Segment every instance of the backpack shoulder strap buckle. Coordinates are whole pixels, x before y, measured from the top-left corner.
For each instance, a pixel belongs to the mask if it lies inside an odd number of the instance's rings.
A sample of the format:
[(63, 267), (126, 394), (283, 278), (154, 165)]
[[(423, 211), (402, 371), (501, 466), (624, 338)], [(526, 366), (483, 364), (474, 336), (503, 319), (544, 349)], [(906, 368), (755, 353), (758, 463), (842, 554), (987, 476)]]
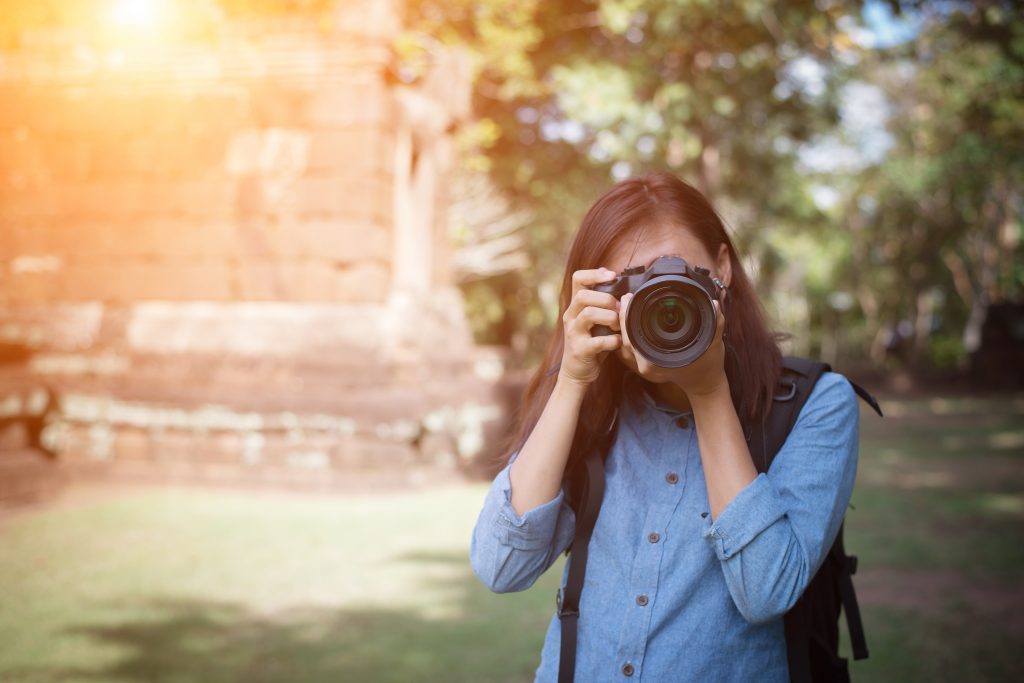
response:
[(561, 619), (567, 616), (573, 616), (578, 617), (579, 613), (578, 608), (565, 606), (563, 601), (564, 595), (563, 588), (559, 587), (556, 593), (556, 607), (559, 618)]
[(797, 390), (797, 384), (795, 380), (790, 379), (788, 380), (780, 380), (780, 387), (785, 388), (786, 393), (779, 395), (773, 396), (773, 400), (779, 402), (786, 402), (791, 400), (795, 397)]

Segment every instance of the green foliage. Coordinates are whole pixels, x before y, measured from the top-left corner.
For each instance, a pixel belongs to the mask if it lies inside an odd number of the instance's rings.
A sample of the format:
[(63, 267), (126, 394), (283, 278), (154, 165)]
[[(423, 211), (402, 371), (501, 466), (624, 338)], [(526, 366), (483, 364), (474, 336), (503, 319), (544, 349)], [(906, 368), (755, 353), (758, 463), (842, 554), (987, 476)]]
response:
[[(851, 180), (841, 224), (853, 238), (851, 269), (839, 276), (847, 286), (874, 300), (877, 310), (866, 312), (875, 328), (899, 319), (931, 318), (937, 339), (915, 344), (920, 362), (947, 365), (965, 353), (949, 340), (963, 336), (964, 325), (978, 325), (984, 316), (967, 319), (971, 309), (1024, 296), (1020, 278), (1021, 258), (1019, 234), (1024, 205), (1020, 187), (1024, 186), (1024, 17), (1015, 5), (998, 6), (986, 3), (952, 6), (941, 11), (923, 3), (917, 8), (922, 28), (914, 41), (885, 50), (863, 50), (861, 62), (845, 73), (848, 80), (874, 84), (884, 93), (889, 112), (887, 127), (893, 144), (883, 159), (857, 173)], [(920, 293), (935, 290), (942, 296), (921, 299)]]
[[(432, 31), (473, 49), (479, 65), (476, 106), (492, 134), (477, 150), (489, 160), (482, 165), (513, 202), (533, 212), (527, 243), (530, 273), (474, 284), (476, 301), (507, 299), (507, 290), (558, 285), (566, 243), (588, 205), (617, 177), (665, 167), (698, 184), (722, 210), (740, 247), (757, 265), (759, 287), (771, 311), (798, 311), (787, 301), (803, 297), (808, 313), (778, 316), (778, 324), (805, 337), (804, 352), (859, 329), (853, 356), (878, 358), (880, 332), (902, 320), (931, 320), (928, 328), (951, 340), (984, 316), (968, 316), (973, 307), (1022, 296), (1020, 233), (1024, 148), (1024, 21), (1015, 5), (984, 2), (940, 7), (927, 3), (906, 5), (907, 19), (918, 22), (915, 36), (891, 47), (872, 47), (863, 40), (860, 3), (767, 3), (750, 0), (726, 3), (662, 0), (555, 1), (510, 11), (505, 1), (491, 0), (471, 11), (463, 4), (417, 3), (409, 19), (411, 31)], [(874, 141), (865, 141), (855, 109), (867, 107), (874, 92), (884, 115)], [(915, 362), (949, 363), (955, 347), (937, 340), (937, 356), (925, 338), (914, 342)], [(546, 332), (520, 316), (516, 325), (527, 333), (527, 358), (534, 358)], [(833, 149), (853, 160), (808, 164), (804, 154)], [(837, 295), (853, 298), (850, 312), (828, 313)], [(535, 295), (524, 313), (546, 304)], [(889, 135), (879, 152), (878, 134)], [(550, 323), (552, 314), (532, 317)]]
[(476, 149), (488, 162), (470, 161), (472, 169), (485, 169), (512, 202), (533, 214), (526, 248), (531, 268), (519, 276), (475, 284), (469, 313), (479, 321), (487, 319), (481, 287), (490, 287), (494, 301), (504, 301), (511, 290), (526, 291), (530, 303), (519, 310), (516, 326), (525, 332), (525, 362), (534, 360), (556, 314), (537, 292), (538, 285), (559, 287), (567, 244), (588, 206), (610, 185), (614, 177), (667, 167), (716, 197), (745, 252), (758, 256), (772, 251), (767, 236), (774, 225), (802, 230), (822, 224), (821, 213), (793, 181), (797, 174), (795, 148), (836, 120), (834, 93), (828, 85), (812, 92), (803, 92), (790, 71), (800, 59), (826, 64), (832, 59), (830, 44), (843, 11), (839, 4), (822, 11), (814, 2), (794, 2), (779, 6), (753, 1), (723, 3), (653, 0), (555, 1), (537, 4), (487, 0), (480, 2), (420, 2), (411, 4), (407, 24), (412, 35), (424, 34), (472, 49), (477, 67), (475, 110), (494, 134)]
[(929, 359), (934, 366), (940, 368), (955, 368), (962, 364), (966, 357), (966, 352), (962, 339), (958, 336), (952, 336), (944, 334), (932, 336), (929, 340), (928, 353)]

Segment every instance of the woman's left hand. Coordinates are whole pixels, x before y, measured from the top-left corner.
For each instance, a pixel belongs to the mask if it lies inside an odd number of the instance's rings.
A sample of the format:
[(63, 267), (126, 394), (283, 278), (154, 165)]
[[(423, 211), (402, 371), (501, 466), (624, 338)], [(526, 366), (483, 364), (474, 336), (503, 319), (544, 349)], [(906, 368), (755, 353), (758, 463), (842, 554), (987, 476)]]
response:
[(717, 322), (715, 335), (708, 349), (692, 363), (680, 368), (666, 368), (655, 365), (635, 351), (627, 331), (626, 318), (633, 294), (629, 292), (622, 297), (619, 314), (622, 343), (619, 350), (620, 356), (627, 365), (634, 368), (645, 379), (654, 383), (673, 383), (680, 387), (689, 397), (708, 395), (729, 386), (725, 371), (725, 348), (723, 338), (725, 320), (717, 300), (713, 301)]

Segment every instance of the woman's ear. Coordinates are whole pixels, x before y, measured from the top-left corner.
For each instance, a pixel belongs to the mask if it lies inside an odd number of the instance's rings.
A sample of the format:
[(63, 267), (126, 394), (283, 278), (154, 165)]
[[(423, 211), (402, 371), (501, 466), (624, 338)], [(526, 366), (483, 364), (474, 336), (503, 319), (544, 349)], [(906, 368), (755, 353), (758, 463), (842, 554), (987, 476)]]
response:
[(720, 246), (717, 257), (717, 269), (719, 279), (728, 287), (731, 283), (731, 262), (729, 250), (727, 245), (723, 243)]

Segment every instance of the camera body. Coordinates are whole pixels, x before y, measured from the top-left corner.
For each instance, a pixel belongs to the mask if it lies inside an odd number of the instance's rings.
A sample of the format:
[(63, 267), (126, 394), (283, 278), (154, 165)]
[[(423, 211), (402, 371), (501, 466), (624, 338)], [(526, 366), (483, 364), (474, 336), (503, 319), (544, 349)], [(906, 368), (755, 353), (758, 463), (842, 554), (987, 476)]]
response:
[[(648, 267), (638, 266), (627, 268), (614, 280), (596, 285), (593, 290), (613, 294), (617, 299), (630, 292), (634, 294), (625, 318), (626, 329), (635, 351), (655, 365), (668, 368), (682, 367), (691, 364), (707, 350), (714, 338), (718, 320), (713, 301), (718, 299), (720, 283), (710, 276), (710, 271), (702, 267), (692, 267), (679, 256), (663, 256), (654, 260)], [(608, 326), (596, 325), (591, 328), (592, 336), (611, 335), (612, 331)]]

